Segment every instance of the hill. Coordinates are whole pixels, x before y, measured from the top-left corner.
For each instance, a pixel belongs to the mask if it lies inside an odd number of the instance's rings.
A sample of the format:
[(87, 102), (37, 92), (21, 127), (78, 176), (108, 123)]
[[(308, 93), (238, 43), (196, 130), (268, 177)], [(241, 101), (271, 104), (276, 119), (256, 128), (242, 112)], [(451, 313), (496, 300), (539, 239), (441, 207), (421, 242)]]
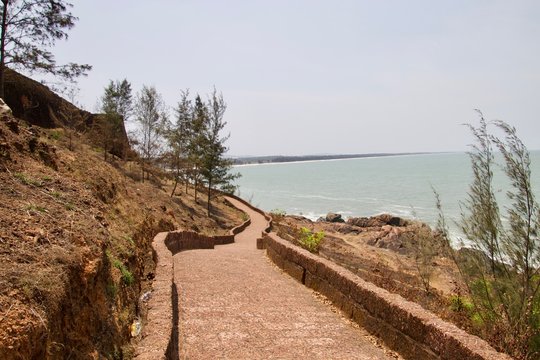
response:
[[(137, 181), (137, 165), (111, 157), (109, 162), (103, 161), (103, 152), (89, 135), (92, 123), (98, 117), (81, 110), (50, 92), (46, 87), (22, 77), (21, 83), (11, 83), (19, 92), (7, 90), (15, 116), (1, 115), (0, 122), (0, 359), (131, 358), (130, 325), (141, 315), (140, 296), (148, 290), (155, 266), (150, 243), (157, 232), (181, 228), (212, 234), (221, 234), (241, 222), (242, 214), (225, 204), (221, 199), (215, 200), (217, 215), (211, 218), (206, 217), (206, 204), (193, 202), (193, 196), (184, 193), (171, 198), (166, 179), (156, 176), (144, 183)], [(15, 103), (26, 97), (36, 106), (30, 113)], [(11, 81), (20, 75), (12, 72)]]

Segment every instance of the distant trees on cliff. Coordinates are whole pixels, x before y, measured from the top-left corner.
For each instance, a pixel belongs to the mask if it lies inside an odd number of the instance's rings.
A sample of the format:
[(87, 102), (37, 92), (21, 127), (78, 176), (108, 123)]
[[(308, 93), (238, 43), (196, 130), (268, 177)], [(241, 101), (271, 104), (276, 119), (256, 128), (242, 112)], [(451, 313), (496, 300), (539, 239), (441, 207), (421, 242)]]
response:
[(166, 106), (161, 96), (154, 87), (143, 86), (142, 90), (138, 93), (135, 105), (135, 121), (138, 126), (136, 133), (137, 141), (135, 148), (139, 155), (141, 164), (142, 178), (143, 181), (149, 178), (149, 167), (153, 161), (155, 161), (161, 153), (163, 142), (163, 130), (167, 120)]
[(104, 158), (107, 161), (107, 154), (116, 146), (121, 147), (121, 154), (125, 159), (128, 145), (124, 143), (122, 134), (125, 130), (124, 122), (127, 122), (133, 111), (133, 99), (131, 85), (126, 79), (119, 81), (112, 81), (105, 87), (104, 92), (99, 102), (99, 107), (101, 111), (106, 116), (97, 124), (100, 129), (100, 142), (103, 148)]
[(73, 27), (78, 18), (72, 15), (69, 9), (73, 6), (69, 2), (61, 0), (1, 0), (1, 12), (2, 16), (0, 42), (0, 97), (4, 98), (4, 70), (7, 65), (30, 72), (39, 72), (51, 74), (67, 80), (71, 80), (87, 73), (92, 67), (87, 64), (70, 63), (63, 65), (58, 65), (52, 53), (47, 50), (57, 41), (68, 38), (67, 30)]
[(230, 135), (222, 134), (227, 123), (224, 118), (227, 106), (222, 94), (214, 89), (205, 102), (198, 94), (191, 98), (188, 90), (181, 90), (179, 101), (171, 118), (168, 113), (167, 107), (161, 96), (154, 87), (144, 86), (133, 101), (131, 90), (131, 84), (125, 79), (121, 81), (110, 81), (100, 100), (100, 110), (105, 114), (107, 121), (102, 125), (107, 127), (101, 140), (104, 152), (108, 152), (113, 140), (118, 128), (123, 128), (125, 119), (133, 118), (133, 124), (136, 128), (133, 132), (130, 140), (132, 148), (137, 152), (141, 168), (142, 181), (150, 179), (152, 168), (161, 167), (172, 176), (174, 183), (171, 196), (175, 194), (180, 183), (184, 184), (186, 194), (190, 183), (194, 189), (194, 197), (196, 202), (202, 185), (206, 188), (208, 214), (210, 215), (213, 190), (218, 189), (227, 192), (233, 192), (235, 188), (232, 182), (240, 175), (231, 172), (232, 160), (225, 156), (228, 149), (225, 144)]

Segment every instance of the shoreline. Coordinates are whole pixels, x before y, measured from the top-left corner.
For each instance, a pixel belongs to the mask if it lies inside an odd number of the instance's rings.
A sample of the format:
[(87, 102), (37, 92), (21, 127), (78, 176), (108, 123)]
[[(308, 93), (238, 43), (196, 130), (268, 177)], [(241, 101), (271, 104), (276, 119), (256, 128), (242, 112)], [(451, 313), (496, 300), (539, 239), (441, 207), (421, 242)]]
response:
[[(385, 153), (363, 154), (338, 155), (304, 156), (279, 156), (243, 158), (234, 159), (233, 167), (255, 166), (262, 165), (287, 164), (308, 163), (324, 161), (340, 161), (349, 160), (398, 157), (425, 155), (450, 154), (460, 152), (413, 152), (409, 153)], [(270, 159), (268, 160), (261, 160), (263, 159)]]

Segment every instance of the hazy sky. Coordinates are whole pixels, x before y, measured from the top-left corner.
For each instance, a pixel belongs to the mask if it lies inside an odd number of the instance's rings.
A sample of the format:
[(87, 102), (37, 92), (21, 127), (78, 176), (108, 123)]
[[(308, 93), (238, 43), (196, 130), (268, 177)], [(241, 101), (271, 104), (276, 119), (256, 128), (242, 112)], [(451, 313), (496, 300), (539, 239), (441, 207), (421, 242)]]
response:
[(109, 80), (128, 78), (137, 92), (143, 84), (154, 85), (171, 107), (176, 106), (181, 88), (205, 95), (215, 86), (223, 93), (229, 107), (225, 116), (231, 136), (228, 143), (232, 155), (396, 152), (465, 150), (471, 139), (466, 128), (460, 124), (478, 120), (474, 108), (481, 108), (488, 119), (502, 119), (516, 126), (519, 134), (530, 149), (540, 149), (540, 1), (472, 1), (409, 1), (226, 0), (153, 0), (76, 0), (72, 12), (80, 19), (67, 40), (53, 49), (59, 62), (73, 61), (93, 64), (94, 68), (87, 78), (81, 80), (78, 100), (91, 111)]

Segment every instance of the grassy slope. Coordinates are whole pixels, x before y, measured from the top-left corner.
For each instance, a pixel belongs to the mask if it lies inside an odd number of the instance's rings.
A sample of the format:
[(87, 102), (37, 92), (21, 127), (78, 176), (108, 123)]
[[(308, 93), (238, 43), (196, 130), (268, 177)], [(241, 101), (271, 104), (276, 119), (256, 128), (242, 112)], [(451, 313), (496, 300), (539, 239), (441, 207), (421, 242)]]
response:
[(136, 168), (117, 163), (112, 164), (102, 160), (102, 153), (86, 144), (84, 140), (75, 134), (74, 147), (70, 149), (67, 130), (32, 127), (13, 117), (0, 118), (0, 359), (83, 358), (130, 358), (131, 348), (129, 344), (129, 326), (140, 311), (138, 301), (140, 294), (149, 288), (154, 269), (150, 243), (156, 232), (179, 228), (191, 229), (208, 233), (223, 233), (229, 228), (241, 222), (241, 214), (227, 206), (219, 199), (215, 200), (218, 215), (211, 219), (206, 217), (205, 203), (195, 204), (192, 196), (183, 194), (172, 199), (160, 183), (136, 182), (129, 176)]

